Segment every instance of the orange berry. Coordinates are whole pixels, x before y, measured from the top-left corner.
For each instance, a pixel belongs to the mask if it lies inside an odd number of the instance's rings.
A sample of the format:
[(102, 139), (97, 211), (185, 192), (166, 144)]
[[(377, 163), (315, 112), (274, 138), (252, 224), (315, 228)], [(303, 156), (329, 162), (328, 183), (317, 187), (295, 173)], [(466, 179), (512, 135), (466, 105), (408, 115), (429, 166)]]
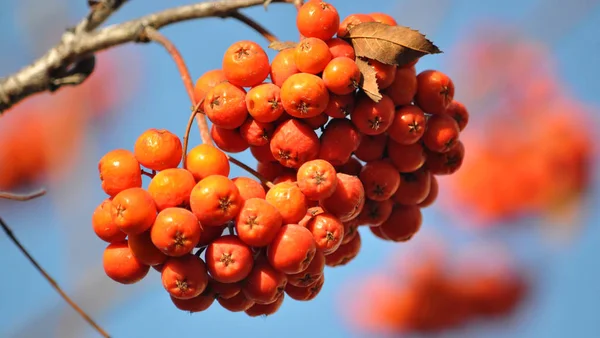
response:
[(267, 304), (256, 303), (249, 308), (244, 311), (249, 317), (260, 317), (258, 316), (265, 317), (270, 316), (277, 312), (283, 303), (285, 298), (285, 294), (281, 293), (275, 300)]
[(123, 284), (132, 284), (138, 282), (146, 276), (150, 267), (144, 264), (134, 256), (126, 240), (125, 240), (109, 244), (104, 251), (103, 256), (103, 267), (105, 272), (108, 277), (117, 282)]
[(258, 162), (256, 169), (258, 173), (268, 181), (272, 181), (280, 175), (285, 172), (287, 168), (283, 166), (278, 162)]
[(426, 121), (424, 112), (418, 107), (409, 105), (410, 106), (404, 106), (397, 109), (393, 121), (388, 130), (389, 138), (400, 144), (406, 145), (413, 144), (420, 140), (425, 131)]
[(403, 106), (411, 104), (417, 92), (417, 82), (415, 67), (403, 68), (398, 67), (395, 71), (394, 81), (382, 92), (390, 97), (396, 106)]
[(174, 257), (182, 256), (191, 252), (200, 240), (202, 230), (201, 225), (195, 215), (187, 209), (179, 208), (166, 208), (158, 214), (151, 230), (151, 239), (155, 246), (166, 255)]
[(321, 1), (313, 1), (309, 2), (306, 2), (298, 11), (296, 18), (296, 24), (299, 31), (304, 37), (311, 37), (318, 38), (322, 40), (327, 40), (334, 36), (338, 30), (340, 22), (340, 18), (336, 8), (331, 4)]
[(266, 246), (272, 241), (282, 225), (283, 219), (277, 208), (265, 200), (258, 198), (252, 198), (244, 201), (240, 211), (235, 220), (236, 233), (241, 240), (248, 245), (254, 247), (261, 247)]
[(377, 160), (382, 159), (388, 142), (388, 136), (385, 134), (380, 134), (376, 135), (364, 135), (361, 139), (360, 145), (359, 146), (354, 153), (355, 157), (363, 161), (368, 162)]
[(171, 257), (164, 263), (161, 275), (162, 283), (164, 288), (172, 297), (180, 299), (191, 299), (197, 297), (206, 289), (208, 282), (208, 277), (206, 265), (202, 259), (191, 254), (179, 257)]
[(139, 234), (149, 229), (152, 225), (156, 217), (157, 212), (155, 203), (151, 195), (145, 190), (141, 188), (129, 188), (121, 192), (114, 197), (111, 203), (111, 216), (114, 223), (118, 226), (120, 230), (129, 235)]
[(180, 299), (170, 296), (171, 300), (176, 307), (181, 310), (193, 313), (201, 312), (206, 310), (214, 303), (215, 297), (210, 294), (206, 293), (206, 289), (202, 294), (190, 299)]
[(169, 207), (189, 207), (189, 198), (192, 190), (196, 183), (192, 174), (187, 170), (179, 168), (171, 168), (159, 172), (153, 177), (148, 186), (148, 192), (152, 197), (156, 205), (157, 210), (160, 211)]
[(349, 175), (358, 176), (360, 172), (362, 169), (362, 163), (354, 157), (350, 157), (347, 162), (346, 162), (341, 165), (336, 166), (336, 171), (339, 173), (343, 173)]
[(376, 78), (379, 90), (383, 90), (389, 87), (393, 83), (395, 79), (396, 69), (396, 65), (391, 65), (385, 64), (376, 60), (369, 59), (368, 62), (371, 67), (376, 71)]
[(217, 300), (222, 307), (227, 310), (231, 312), (241, 312), (246, 310), (256, 304), (251, 300), (246, 297), (243, 292), (239, 292), (238, 294), (232, 297), (227, 299), (221, 298), (217, 298)]
[(319, 114), (319, 115), (309, 118), (307, 118), (303, 119), (303, 123), (304, 122), (314, 130), (316, 130), (324, 126), (329, 120), (329, 116), (325, 114)]
[(356, 258), (361, 248), (362, 243), (360, 233), (356, 231), (356, 235), (350, 241), (345, 244), (341, 245), (336, 251), (331, 254), (326, 256), (326, 265), (332, 267), (338, 266), (342, 266), (347, 264), (355, 258)]
[(325, 84), (329, 91), (338, 95), (344, 95), (352, 93), (357, 89), (361, 76), (360, 71), (354, 60), (344, 57), (339, 57), (331, 60), (327, 65), (323, 72), (322, 77)]
[(422, 138), (426, 148), (434, 152), (444, 153), (450, 151), (456, 144), (458, 140), (460, 132), (458, 124), (451, 116), (443, 114), (430, 116), (427, 122), (427, 126), (424, 134)]
[(228, 81), (237, 86), (244, 87), (250, 87), (255, 86), (263, 82), (269, 74), (270, 68), (268, 57), (263, 48), (255, 42), (244, 40), (232, 44), (226, 51), (223, 57), (222, 67), (224, 74)]
[(232, 181), (237, 187), (239, 191), (241, 197), (244, 201), (253, 198), (260, 198), (264, 199), (266, 195), (265, 189), (263, 187), (261, 183), (253, 179), (246, 177), (237, 177), (232, 179)]
[(424, 70), (417, 77), (417, 92), (414, 99), (416, 104), (424, 111), (430, 114), (443, 114), (453, 99), (455, 88), (451, 79), (444, 73), (434, 70)]
[(404, 205), (416, 205), (422, 202), (427, 196), (430, 190), (431, 178), (430, 172), (425, 170), (420, 169), (420, 170), (410, 173), (400, 173), (400, 185), (393, 197), (394, 202)]
[(203, 226), (219, 226), (235, 218), (239, 211), (243, 201), (236, 186), (230, 179), (225, 176), (219, 175), (211, 175), (199, 181), (192, 191), (190, 198), (190, 206), (192, 211)]
[(182, 150), (182, 145), (180, 139), (174, 134), (164, 129), (160, 130), (153, 128), (141, 134), (136, 141), (134, 147), (134, 154), (139, 163), (146, 168), (158, 171), (170, 168), (176, 168), (179, 164), (181, 160)]
[(292, 119), (280, 124), (273, 134), (270, 144), (271, 153), (276, 160), (283, 165), (290, 168), (297, 168), (307, 161), (315, 159), (319, 153), (319, 140), (314, 130), (304, 123), (298, 120)]
[(418, 206), (408, 206), (396, 205), (393, 210), (390, 216), (379, 228), (382, 236), (390, 240), (397, 242), (402, 242), (407, 241), (413, 237), (416, 232), (420, 229), (422, 222), (422, 215)]
[(328, 161), (318, 159), (304, 163), (298, 170), (296, 176), (298, 186), (302, 193), (310, 200), (317, 201), (331, 196), (337, 187), (337, 178), (335, 168)]
[(111, 209), (112, 201), (110, 198), (104, 200), (101, 204), (97, 206), (93, 213), (92, 218), (92, 226), (95, 233), (102, 240), (110, 243), (117, 242), (125, 240), (127, 235), (119, 229), (112, 219), (111, 214)]
[(288, 283), (284, 292), (291, 298), (298, 301), (309, 301), (315, 298), (320, 292), (324, 283), (324, 273), (311, 285), (306, 287), (299, 287)]
[(337, 34), (337, 38), (341, 38), (345, 37), (352, 28), (352, 27), (365, 22), (375, 22), (374, 18), (369, 15), (365, 14), (353, 14), (348, 16), (343, 20), (341, 22), (338, 29)]
[(250, 146), (250, 149), (251, 153), (256, 160), (260, 163), (278, 162), (277, 161), (271, 152), (270, 143), (269, 145), (259, 146)]
[(249, 147), (248, 143), (244, 140), (240, 134), (240, 128), (232, 129), (227, 129), (219, 127), (214, 124), (212, 124), (210, 132), (213, 140), (216, 146), (220, 149), (226, 152), (235, 153), (243, 152), (245, 150)]
[(218, 84), (222, 83), (227, 81), (223, 71), (220, 69), (214, 69), (206, 72), (201, 76), (197, 80), (195, 84), (194, 91), (194, 99), (196, 103), (201, 102), (205, 97), (209, 90)]
[(219, 175), (228, 176), (230, 171), (230, 165), (226, 154), (214, 146), (206, 144), (201, 144), (190, 150), (186, 158), (186, 167), (193, 175), (196, 181), (199, 181), (211, 175)]
[(433, 175), (449, 175), (455, 173), (462, 165), (465, 154), (465, 149), (463, 144), (459, 139), (454, 147), (445, 153), (429, 152), (427, 154), (427, 159), (424, 165)]
[(284, 113), (284, 108), (281, 101), (281, 90), (279, 86), (271, 83), (265, 83), (254, 87), (249, 90), (246, 95), (246, 106), (249, 113), (254, 119), (260, 122), (267, 123), (275, 121)]
[(213, 279), (214, 278), (209, 278), (209, 285), (210, 291), (214, 298), (218, 298), (229, 299), (234, 297), (241, 292), (242, 284), (241, 282), (233, 283), (225, 283), (219, 282)]
[(320, 204), (323, 209), (337, 217), (343, 222), (356, 218), (361, 212), (365, 202), (365, 191), (363, 185), (358, 177), (337, 172), (337, 176), (338, 180), (337, 187), (333, 194), (328, 198), (321, 200)]
[(351, 44), (339, 38), (331, 38), (333, 39), (325, 40), (330, 50), (332, 58), (343, 57), (347, 57), (353, 60), (356, 58), (354, 49)]
[(304, 287), (306, 288), (316, 284), (319, 279), (324, 273), (325, 261), (325, 256), (322, 251), (317, 251), (313, 259), (308, 267), (304, 270), (298, 273), (294, 274), (290, 274), (287, 276), (288, 284), (299, 287)]
[(347, 116), (351, 114), (355, 107), (355, 94), (343, 95), (339, 95), (331, 94), (329, 101), (324, 113), (333, 118), (338, 118), (343, 119)]
[(386, 95), (382, 93), (382, 98), (379, 102), (375, 102), (365, 95), (360, 96), (357, 101), (355, 109), (351, 114), (351, 121), (359, 131), (367, 135), (375, 135), (384, 133), (391, 125), (394, 119), (395, 106), (392, 100)]
[(242, 88), (228, 82), (224, 82), (217, 85), (210, 90), (205, 97), (204, 106), (204, 112), (211, 122), (222, 128), (229, 129), (234, 129), (240, 126), (246, 119), (248, 115), (248, 111), (246, 107), (246, 91)]
[(383, 23), (392, 26), (397, 26), (397, 22), (396, 21), (393, 17), (389, 15), (384, 13), (377, 12), (375, 13), (370, 13), (369, 16), (371, 16), (375, 21), (376, 22)]
[(217, 281), (224, 283), (235, 283), (243, 280), (249, 275), (252, 270), (254, 263), (252, 252), (249, 246), (242, 242), (237, 236), (231, 235), (227, 235), (219, 238), (209, 244), (206, 250), (206, 258), (208, 270), (213, 278)]
[(295, 52), (295, 62), (297, 69), (304, 73), (318, 74), (323, 71), (332, 58), (329, 48), (323, 39), (309, 37), (302, 40), (297, 46)]
[(306, 198), (304, 195), (295, 183), (285, 182), (277, 184), (268, 191), (265, 199), (278, 210), (282, 217), (283, 224), (296, 224), (301, 220), (302, 220), (308, 208)]
[(362, 136), (359, 132), (353, 125), (351, 121), (346, 119), (334, 119), (330, 121), (321, 135), (320, 142), (320, 148), (318, 158), (325, 160), (335, 166), (337, 165), (341, 165), (347, 162), (352, 154), (358, 147), (361, 141)]
[(275, 128), (274, 124), (261, 122), (251, 118), (248, 118), (240, 128), (240, 133), (242, 137), (249, 145), (254, 146), (263, 146), (268, 144)]
[(324, 112), (327, 107), (329, 100), (329, 92), (323, 80), (316, 75), (304, 73), (292, 74), (288, 79), (286, 79), (281, 88), (281, 98), (285, 111), (291, 116), (299, 118), (307, 118), (316, 116)]
[(386, 160), (379, 160), (377, 161), (369, 162), (363, 167), (359, 177), (364, 187), (365, 191), (366, 197), (372, 200), (379, 201), (387, 200), (395, 194), (401, 183), (400, 175), (395, 167)]
[(408, 145), (402, 145), (390, 139), (387, 143), (387, 154), (389, 158), (399, 172), (404, 173), (416, 171), (423, 166), (427, 158), (425, 150), (420, 142)]
[(200, 238), (200, 240), (196, 246), (196, 247), (200, 248), (201, 247), (206, 246), (211, 243), (218, 238), (222, 236), (224, 229), (228, 226), (224, 225), (220, 225), (222, 226), (207, 226), (202, 228), (202, 232)]
[(445, 115), (446, 114), (452, 117), (457, 123), (461, 132), (462, 132), (468, 123), (469, 119), (469, 114), (465, 106), (460, 101), (453, 100), (449, 105), (445, 111)]
[(431, 206), (436, 199), (437, 199), (439, 192), (439, 188), (438, 183), (436, 177), (432, 174), (431, 176), (430, 189), (426, 198), (417, 205), (421, 208), (425, 208)]
[(356, 219), (361, 225), (378, 226), (388, 219), (391, 214), (394, 204), (392, 200), (375, 201), (373, 200), (367, 199), (364, 207), (361, 213), (357, 219)]
[(141, 171), (140, 164), (132, 152), (122, 149), (116, 149), (105, 154), (100, 160), (98, 164), (98, 169), (100, 177), (102, 188), (109, 196), (113, 197), (122, 191), (129, 188), (142, 187)]
[(245, 281), (242, 291), (248, 299), (250, 299), (257, 304), (269, 304), (273, 302), (284, 293), (283, 292), (287, 283), (287, 278), (285, 274), (273, 268), (264, 258), (261, 258), (256, 261), (252, 270), (245, 280)]
[(267, 247), (267, 257), (271, 266), (280, 271), (286, 274), (293, 274), (298, 273), (306, 269), (312, 261), (316, 253), (316, 245), (312, 233), (306, 228), (296, 224), (287, 224), (280, 229), (272, 243)]
[(326, 255), (327, 255), (337, 250), (341, 244), (344, 234), (344, 226), (338, 218), (329, 213), (324, 212), (315, 216), (307, 222), (306, 227), (312, 234), (315, 241), (317, 250), (321, 251)]
[(279, 52), (274, 58), (271, 65), (271, 71), (270, 76), (272, 83), (279, 87), (281, 87), (287, 78), (288, 78), (292, 75), (300, 72), (297, 67), (295, 63), (295, 48), (289, 48)]
[(156, 247), (151, 240), (150, 231), (146, 231), (142, 233), (135, 235), (128, 235), (128, 244), (131, 251), (136, 258), (141, 262), (146, 265), (154, 266), (161, 264), (165, 262), (168, 257)]

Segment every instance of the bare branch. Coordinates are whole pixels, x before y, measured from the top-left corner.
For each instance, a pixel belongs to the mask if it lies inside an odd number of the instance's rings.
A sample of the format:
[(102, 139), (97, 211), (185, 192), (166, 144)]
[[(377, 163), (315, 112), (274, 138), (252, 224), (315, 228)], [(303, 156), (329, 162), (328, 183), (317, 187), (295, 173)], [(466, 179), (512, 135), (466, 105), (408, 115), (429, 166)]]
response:
[(41, 189), (27, 194), (19, 194), (7, 192), (4, 192), (0, 191), (0, 199), (5, 199), (17, 201), (28, 201), (42, 196), (46, 194), (46, 190), (45, 189)]
[(98, 27), (108, 19), (108, 17), (118, 10), (127, 0), (87, 0), (91, 10), (88, 16), (77, 26), (76, 31), (90, 31), (95, 29)]
[(82, 309), (66, 294), (58, 284), (40, 265), (30, 254), (15, 236), (9, 226), (0, 217), (0, 225), (9, 238), (26, 257), (29, 261), (43, 276), (59, 294), (77, 313), (103, 337), (110, 338), (110, 335), (103, 329)]
[[(75, 28), (64, 33), (60, 42), (32, 64), (5, 78), (0, 79), (0, 112), (4, 111), (25, 98), (36, 93), (57, 89), (64, 84), (78, 84), (86, 80), (85, 72), (80, 72), (76, 80), (65, 70), (75, 68), (82, 59), (89, 58), (96, 52), (127, 43), (139, 41), (142, 33), (147, 26), (156, 29), (175, 23), (196, 19), (210, 17), (227, 17), (239, 9), (265, 4), (265, 0), (228, 0), (198, 3), (169, 9), (126, 22), (109, 26), (101, 29), (89, 30), (100, 25), (112, 13), (126, 1), (110, 0), (92, 1), (92, 12)], [(279, 2), (297, 3), (297, 0), (280, 0)], [(109, 3), (108, 9), (97, 9)], [(68, 81), (63, 78), (70, 77)]]

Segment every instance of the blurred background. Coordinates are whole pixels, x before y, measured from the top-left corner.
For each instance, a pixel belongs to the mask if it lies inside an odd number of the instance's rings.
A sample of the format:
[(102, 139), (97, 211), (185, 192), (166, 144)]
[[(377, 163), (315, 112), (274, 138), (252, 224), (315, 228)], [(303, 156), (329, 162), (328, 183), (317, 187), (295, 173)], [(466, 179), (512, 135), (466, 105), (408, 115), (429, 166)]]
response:
[[(115, 148), (132, 149), (137, 136), (150, 127), (165, 128), (183, 137), (190, 104), (175, 66), (163, 49), (156, 45), (127, 45), (98, 54), (97, 71), (81, 86), (32, 97), (0, 117), (0, 190), (27, 191), (46, 186), (48, 195), (27, 203), (0, 201), (0, 214), (33, 255), (83, 308), (115, 337), (181, 337), (208, 336), (231, 337), (375, 337), (600, 337), (599, 245), (600, 224), (597, 134), (600, 130), (599, 106), (600, 0), (469, 1), (433, 0), (332, 0), (342, 17), (355, 13), (386, 12), (401, 24), (421, 30), (445, 52), (419, 60), (417, 71), (433, 68), (448, 74), (456, 83), (456, 99), (466, 104), (472, 117), (461, 137), (466, 147), (466, 159), (458, 173), (440, 179), (440, 196), (435, 205), (424, 210), (424, 223), (420, 232), (408, 243), (383, 242), (361, 228), (363, 246), (360, 255), (347, 266), (327, 270), (326, 286), (315, 300), (305, 303), (288, 300), (273, 317), (252, 319), (241, 313), (229, 313), (217, 306), (193, 316), (175, 309), (160, 283), (160, 275), (152, 270), (142, 282), (125, 287), (104, 276), (101, 254), (106, 244), (97, 238), (91, 227), (91, 213), (104, 198), (97, 172), (97, 162), (104, 153)], [(67, 306), (3, 233), (0, 237), (2, 276), (0, 283), (0, 337), (96, 337), (96, 333)], [(85, 0), (8, 0), (0, 2), (0, 76), (8, 75), (40, 56), (58, 41), (64, 29), (75, 24), (87, 11)], [(266, 45), (259, 35), (233, 20), (207, 19), (167, 27), (163, 32), (177, 44), (195, 79), (205, 71), (220, 67), (222, 54), (232, 42), (250, 38)], [(244, 12), (265, 25), (282, 40), (297, 40), (293, 6), (274, 4), (266, 12), (259, 7)], [(108, 23), (114, 23), (192, 1), (129, 1)], [(254, 166), (255, 162), (248, 152), (237, 156)], [(234, 166), (231, 177), (247, 175)], [(199, 141), (198, 130), (192, 130), (193, 143)]]

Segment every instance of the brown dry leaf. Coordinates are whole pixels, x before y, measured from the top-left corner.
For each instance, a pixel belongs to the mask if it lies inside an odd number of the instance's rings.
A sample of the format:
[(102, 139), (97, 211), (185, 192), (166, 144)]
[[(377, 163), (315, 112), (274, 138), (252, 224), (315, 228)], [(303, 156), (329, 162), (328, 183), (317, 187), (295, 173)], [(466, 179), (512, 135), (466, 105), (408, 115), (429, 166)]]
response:
[(374, 101), (379, 102), (382, 98), (377, 82), (376, 76), (376, 72), (372, 66), (365, 60), (361, 58), (357, 57), (355, 61), (361, 73), (361, 80), (358, 86), (364, 91), (366, 95)]
[(280, 51), (291, 48), (295, 48), (296, 47), (298, 43), (297, 42), (287, 41), (273, 41), (275, 42), (271, 42), (268, 46), (268, 48), (278, 51)]
[(408, 63), (427, 54), (434, 54), (441, 53), (441, 50), (436, 46), (421, 33), (408, 27), (402, 26), (391, 26), (376, 22), (365, 22), (352, 27), (346, 37), (350, 41), (354, 48), (357, 56), (371, 58), (386, 64), (399, 65), (403, 65)]

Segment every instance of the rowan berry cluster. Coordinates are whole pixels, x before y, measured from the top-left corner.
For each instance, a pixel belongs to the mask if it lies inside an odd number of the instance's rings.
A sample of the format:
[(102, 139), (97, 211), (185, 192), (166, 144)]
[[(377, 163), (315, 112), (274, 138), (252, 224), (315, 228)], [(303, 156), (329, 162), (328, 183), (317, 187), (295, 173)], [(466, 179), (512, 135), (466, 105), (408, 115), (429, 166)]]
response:
[[(525, 215), (547, 216), (575, 212), (575, 207), (586, 205), (582, 202), (593, 183), (595, 144), (590, 126), (594, 125), (591, 112), (582, 100), (572, 95), (560, 78), (550, 53), (536, 41), (529, 41), (501, 30), (488, 28), (485, 34), (466, 41), (461, 49), (470, 52), (459, 60), (460, 66), (466, 62), (472, 66), (461, 74), (471, 88), (467, 88), (474, 101), (487, 108), (480, 111), (482, 115), (473, 131), (462, 136), (466, 143), (474, 145), (459, 173), (448, 183), (446, 192), (453, 198), (444, 200), (448, 203), (445, 210), (467, 220), (459, 223), (480, 226), (496, 226), (504, 224), (515, 224), (514, 220)], [(502, 65), (509, 63), (513, 66), (508, 70), (502, 70)], [(525, 69), (533, 75), (523, 78), (522, 74)], [(572, 227), (577, 222), (561, 222)]]
[[(99, 167), (103, 190), (110, 196), (94, 213), (93, 224), (99, 237), (110, 243), (104, 254), (104, 267), (108, 276), (121, 283), (133, 283), (144, 277), (152, 266), (161, 272), (163, 285), (178, 308), (193, 312), (205, 310), (216, 300), (229, 311), (244, 311), (251, 316), (274, 314), (280, 307), (285, 295), (296, 300), (306, 301), (315, 298), (324, 284), (324, 268), (344, 265), (357, 256), (361, 247), (361, 238), (357, 228), (363, 224), (384, 240), (407, 241), (419, 230), (422, 220), (420, 208), (431, 205), (437, 197), (437, 184), (434, 176), (454, 173), (461, 165), (465, 150), (458, 137), (468, 120), (468, 114), (463, 105), (453, 100), (454, 86), (449, 77), (438, 71), (428, 70), (416, 75), (416, 56), (407, 64), (387, 64), (378, 60), (361, 58), (345, 38), (363, 23), (376, 22), (387, 27), (396, 26), (394, 19), (383, 13), (351, 15), (342, 21), (333, 4), (311, 0), (298, 9), (297, 26), (303, 37), (300, 42), (281, 49), (271, 62), (262, 46), (252, 41), (239, 41), (225, 51), (221, 68), (206, 72), (197, 80), (194, 93), (198, 111), (206, 115), (212, 124), (210, 135), (216, 146), (201, 144), (187, 152), (182, 168), (178, 168), (185, 151), (179, 138), (169, 131), (152, 129), (141, 134), (132, 151), (114, 149), (101, 159)], [(230, 178), (229, 154), (249, 149), (257, 161), (257, 180), (244, 177)], [(141, 166), (156, 172), (146, 190), (142, 188)], [(374, 82), (365, 85), (369, 71)], [(363, 61), (368, 70), (358, 68)]]
[[(529, 282), (523, 271), (515, 267), (514, 261), (507, 265), (499, 264), (498, 259), (488, 252), (483, 267), (466, 260), (451, 261), (440, 256), (434, 257), (419, 258), (412, 264), (402, 267), (401, 275), (389, 274), (374, 274), (363, 280), (353, 281), (360, 289), (369, 290), (368, 296), (362, 294), (352, 301), (353, 305), (341, 304), (352, 326), (361, 331), (376, 332), (389, 332), (397, 334), (410, 333), (429, 333), (446, 331), (469, 325), (470, 323), (509, 317), (515, 312), (528, 296), (530, 288)], [(421, 252), (421, 256), (428, 256), (428, 252)]]

